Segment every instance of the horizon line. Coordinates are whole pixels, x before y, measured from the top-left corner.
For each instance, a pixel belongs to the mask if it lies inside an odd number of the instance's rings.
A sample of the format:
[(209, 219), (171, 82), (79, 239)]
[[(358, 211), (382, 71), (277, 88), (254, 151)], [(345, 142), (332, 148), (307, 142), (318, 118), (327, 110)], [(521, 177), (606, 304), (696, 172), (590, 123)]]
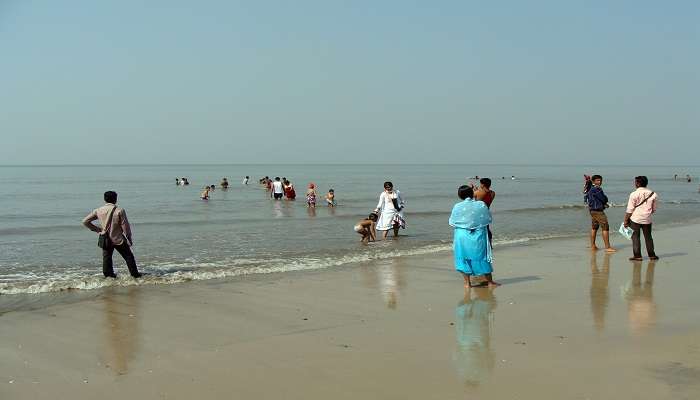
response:
[(576, 167), (584, 167), (594, 165), (600, 167), (700, 167), (700, 165), (694, 164), (594, 164), (572, 163), (554, 163), (550, 164), (544, 163), (147, 163), (113, 164), (85, 163), (87, 164), (53, 163), (55, 164), (0, 164), (0, 168), (13, 167), (121, 167), (155, 167), (178, 166), (193, 166), (197, 167), (204, 166), (355, 166), (359, 165), (364, 166), (380, 165), (413, 166), (507, 166), (533, 167), (537, 166), (546, 167), (561, 167), (565, 166)]

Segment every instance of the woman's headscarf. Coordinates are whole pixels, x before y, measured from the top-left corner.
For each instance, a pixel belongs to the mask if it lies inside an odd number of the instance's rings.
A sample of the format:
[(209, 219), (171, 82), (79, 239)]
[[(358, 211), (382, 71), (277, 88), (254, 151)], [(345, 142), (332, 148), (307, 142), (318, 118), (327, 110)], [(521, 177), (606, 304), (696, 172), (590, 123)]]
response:
[(453, 208), (449, 221), (449, 225), (457, 228), (470, 229), (475, 229), (487, 226), (492, 222), (492, 219), (488, 208), (484, 202), (475, 200), (468, 198), (467, 199), (456, 204)]

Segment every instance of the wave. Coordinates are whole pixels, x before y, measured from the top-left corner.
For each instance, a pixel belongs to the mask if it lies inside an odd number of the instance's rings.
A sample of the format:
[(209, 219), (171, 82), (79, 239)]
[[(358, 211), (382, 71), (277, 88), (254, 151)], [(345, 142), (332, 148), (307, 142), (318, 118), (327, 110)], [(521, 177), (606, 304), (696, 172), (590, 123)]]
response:
[(682, 199), (680, 200), (674, 200), (666, 201), (660, 200), (659, 202), (663, 204), (685, 205), (688, 204), (700, 204), (700, 200), (694, 199)]
[[(136, 280), (123, 273), (116, 279), (106, 279), (98, 274), (86, 274), (84, 269), (62, 272), (60, 278), (54, 275), (41, 277), (34, 274), (27, 275), (13, 274), (11, 279), (18, 279), (10, 282), (5, 279), (0, 280), (0, 295), (35, 294), (79, 290), (91, 290), (115, 286), (133, 286), (174, 284), (192, 281), (232, 278), (250, 275), (256, 275), (325, 269), (346, 266), (352, 264), (410, 256), (425, 255), (450, 251), (453, 243), (444, 241), (409, 249), (386, 249), (384, 242), (376, 244), (382, 248), (359, 254), (347, 254), (334, 257), (302, 257), (295, 259), (239, 259), (208, 263), (199, 263), (195, 265), (165, 263), (141, 266), (145, 274), (143, 278)], [(570, 235), (544, 235), (513, 239), (495, 240), (494, 247), (523, 244), (532, 241), (569, 237)]]

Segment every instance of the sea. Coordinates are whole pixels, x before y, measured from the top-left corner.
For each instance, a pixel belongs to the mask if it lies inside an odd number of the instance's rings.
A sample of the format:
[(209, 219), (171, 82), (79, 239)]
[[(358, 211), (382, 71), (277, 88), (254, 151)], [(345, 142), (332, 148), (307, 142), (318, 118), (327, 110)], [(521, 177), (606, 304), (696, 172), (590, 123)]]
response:
[[(635, 175), (648, 175), (651, 189), (659, 194), (659, 209), (654, 218), (655, 230), (669, 225), (695, 223), (700, 217), (700, 194), (696, 177), (688, 184), (685, 175), (698, 176), (700, 167), (505, 165), (125, 165), (63, 166), (0, 166), (0, 297), (67, 291), (84, 291), (108, 286), (166, 284), (274, 273), (283, 278), (287, 272), (350, 267), (364, 261), (440, 252), (451, 249), (452, 231), (447, 222), (452, 206), (458, 201), (456, 189), (476, 176), (491, 178), (496, 197), (492, 207), (496, 266), (498, 247), (566, 237), (581, 237), (583, 247), (591, 224), (582, 196), (583, 174), (601, 174), (604, 178), (603, 187), (612, 204), (608, 212), (614, 244), (626, 241), (617, 231)], [(103, 191), (118, 191), (118, 204), (125, 209), (132, 226), (134, 238), (133, 251), (145, 278), (136, 281), (130, 277), (120, 256), (115, 252), (116, 280), (101, 277), (101, 251), (97, 246), (97, 235), (82, 226), (81, 221), (92, 210), (104, 204)], [(397, 240), (380, 241), (363, 246), (352, 227), (375, 208), (385, 181), (392, 181), (405, 200), (406, 227)], [(274, 201), (257, 181), (262, 177), (286, 177), (296, 186), (297, 201)], [(307, 208), (303, 196), (310, 181), (317, 185), (320, 200), (316, 209)], [(334, 189), (338, 205), (331, 209), (320, 199), (330, 189)], [(208, 202), (198, 197), (204, 185), (217, 185)], [(176, 186), (177, 177), (188, 177), (190, 186)], [(232, 186), (223, 191), (218, 184), (226, 176)], [(249, 185), (241, 183), (246, 175), (251, 177)]]

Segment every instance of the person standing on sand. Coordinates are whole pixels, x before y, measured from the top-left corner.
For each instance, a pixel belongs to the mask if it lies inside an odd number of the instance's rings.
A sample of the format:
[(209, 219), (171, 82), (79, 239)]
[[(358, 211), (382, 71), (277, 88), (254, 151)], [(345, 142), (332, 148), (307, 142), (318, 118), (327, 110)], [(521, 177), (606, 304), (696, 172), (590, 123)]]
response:
[(655, 213), (657, 206), (657, 195), (652, 191), (647, 188), (648, 180), (647, 176), (637, 176), (635, 179), (635, 190), (630, 194), (623, 224), (626, 227), (631, 227), (633, 231), (632, 237), (633, 251), (633, 257), (630, 258), (631, 261), (642, 261), (641, 250), (640, 230), (644, 233), (646, 249), (650, 260), (659, 260), (655, 253), (652, 235), (652, 214)]
[[(478, 201), (483, 201), (489, 209), (494, 199), (495, 199), (496, 193), (490, 189), (491, 185), (491, 178), (480, 178), (480, 185), (479, 189), (475, 191), (474, 195), (474, 199)], [(489, 225), (487, 228), (489, 240), (491, 244), (493, 236)]]
[[(103, 276), (116, 278), (116, 274), (114, 273), (112, 256), (115, 249), (118, 251), (125, 261), (132, 277), (137, 278), (142, 276), (137, 267), (134, 256), (130, 248), (133, 244), (132, 234), (129, 222), (127, 218), (125, 210), (116, 206), (117, 198), (117, 193), (113, 191), (106, 191), (103, 197), (106, 204), (101, 207), (94, 210), (83, 219), (82, 224), (89, 229), (100, 234), (105, 234), (109, 238), (108, 242), (102, 250), (103, 260)], [(95, 220), (99, 220), (101, 228), (91, 222)]]
[(597, 232), (599, 228), (602, 230), (602, 237), (604, 242), (605, 248), (607, 252), (617, 252), (610, 244), (609, 237), (609, 225), (607, 217), (604, 210), (609, 207), (608, 199), (601, 187), (603, 179), (601, 175), (593, 175), (591, 178), (592, 186), (588, 192), (588, 205), (592, 223), (590, 235), (590, 248), (594, 251), (598, 250), (596, 243)]
[(467, 288), (473, 287), (470, 276), (484, 276), (487, 284), (491, 287), (499, 286), (499, 284), (493, 281), (492, 274), (493, 270), (492, 263), (492, 251), (488, 236), (487, 226), (492, 222), (490, 211), (484, 202), (473, 200), (474, 192), (470, 186), (464, 185), (458, 188), (458, 197), (462, 200), (453, 207), (448, 224), (454, 228), (454, 234), (453, 247), (456, 270), (462, 274)]
[(405, 229), (405, 221), (403, 212), (404, 206), (404, 202), (400, 192), (393, 189), (393, 183), (388, 181), (384, 183), (384, 190), (380, 195), (378, 204), (374, 211), (379, 214), (376, 230), (383, 231), (383, 239), (387, 238), (389, 229), (393, 229), (394, 237), (398, 236), (399, 228)]

